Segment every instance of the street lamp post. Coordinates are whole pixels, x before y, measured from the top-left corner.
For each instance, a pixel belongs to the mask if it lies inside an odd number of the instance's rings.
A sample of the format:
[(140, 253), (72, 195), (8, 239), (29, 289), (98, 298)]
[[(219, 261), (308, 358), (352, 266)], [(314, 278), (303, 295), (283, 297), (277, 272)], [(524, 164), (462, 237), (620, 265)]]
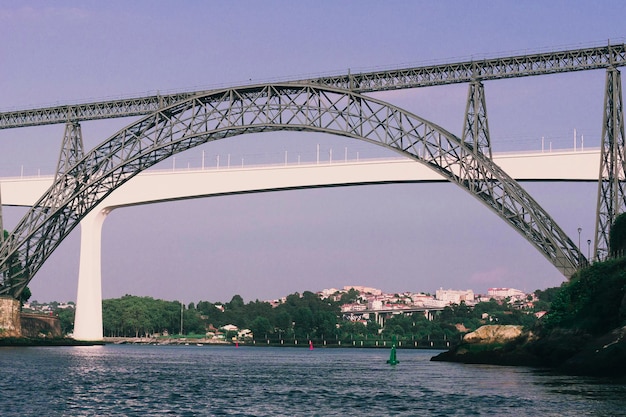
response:
[(588, 248), (588, 257), (587, 257), (589, 262), (591, 261), (590, 254), (590, 249), (591, 239), (589, 239), (587, 240)]

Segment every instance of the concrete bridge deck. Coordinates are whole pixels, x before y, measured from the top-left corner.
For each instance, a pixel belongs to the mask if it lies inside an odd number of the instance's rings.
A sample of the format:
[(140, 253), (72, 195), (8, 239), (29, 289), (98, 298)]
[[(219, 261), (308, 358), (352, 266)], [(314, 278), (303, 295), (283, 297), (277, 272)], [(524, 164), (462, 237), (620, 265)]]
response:
[[(117, 189), (81, 221), (81, 249), (74, 337), (79, 340), (102, 340), (101, 251), (101, 228), (106, 217), (113, 209), (128, 206), (211, 196), (307, 188), (389, 183), (429, 182), (446, 181), (439, 174), (422, 164), (406, 158), (396, 158), (312, 164), (294, 164), (196, 170), (151, 170), (141, 173)], [(519, 181), (572, 181), (597, 182), (599, 173), (600, 149), (596, 150), (498, 154), (494, 155), (494, 161), (511, 176)], [(52, 183), (53, 175), (40, 177), (0, 178), (0, 189), (3, 206), (32, 206)]]

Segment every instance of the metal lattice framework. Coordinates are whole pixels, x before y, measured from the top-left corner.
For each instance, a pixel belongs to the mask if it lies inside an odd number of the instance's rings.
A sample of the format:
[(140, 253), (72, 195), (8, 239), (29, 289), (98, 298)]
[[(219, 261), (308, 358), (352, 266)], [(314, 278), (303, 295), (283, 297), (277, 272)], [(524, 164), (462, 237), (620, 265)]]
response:
[(60, 153), (57, 165), (56, 174), (58, 176), (64, 173), (84, 156), (84, 146), (82, 136), (82, 130), (80, 124), (77, 122), (68, 122), (66, 125)]
[(387, 103), (352, 92), (308, 85), (272, 84), (224, 90), (192, 98), (159, 111), (127, 127), (86, 154), (83, 158), (57, 177), (54, 183), (20, 222), (0, 249), (0, 271), (4, 277), (0, 293), (18, 296), (47, 258), (84, 216), (115, 189), (143, 170), (173, 155), (204, 143), (242, 134), (284, 130), (323, 132), (367, 141), (396, 151), (428, 166), (472, 194), (518, 231), (566, 276), (571, 276), (579, 265), (586, 263), (573, 243), (549, 216), (520, 186), (489, 159), (468, 146), (460, 139), (436, 125)]
[(622, 91), (620, 73), (617, 69), (612, 68), (607, 71), (602, 136), (602, 142), (600, 168), (600, 175), (598, 187), (598, 198), (594, 252), (594, 259), (601, 260), (609, 255), (609, 231), (616, 217), (626, 209), (625, 141)]
[[(617, 67), (626, 65), (626, 44), (616, 44), (597, 47), (496, 58), (471, 60), (462, 62), (349, 74), (343, 74), (293, 81), (296, 84), (309, 84), (344, 89), (360, 93), (470, 82), (477, 80), (481, 81)], [(0, 129), (100, 119), (145, 115), (195, 96), (204, 95), (211, 91), (199, 91), (131, 98), (70, 105), (64, 105), (26, 110), (20, 110), (0, 113)]]
[(467, 103), (466, 107), (462, 140), (476, 150), (486, 155), (492, 160), (492, 153), (488, 126), (487, 111), (484, 92), (484, 87), (481, 81), (472, 81), (469, 86)]

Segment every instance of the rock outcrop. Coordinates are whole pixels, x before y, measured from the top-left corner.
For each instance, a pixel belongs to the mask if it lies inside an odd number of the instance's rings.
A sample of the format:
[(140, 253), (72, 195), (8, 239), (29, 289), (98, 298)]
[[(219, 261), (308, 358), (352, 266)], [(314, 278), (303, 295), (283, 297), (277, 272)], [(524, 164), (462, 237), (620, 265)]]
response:
[(501, 344), (509, 342), (516, 339), (522, 335), (523, 327), (516, 325), (484, 325), (473, 332), (466, 334), (463, 338), (464, 343), (490, 344)]
[(431, 361), (442, 361), (479, 364), (512, 365), (541, 366), (541, 360), (532, 353), (518, 348), (535, 337), (529, 332), (524, 332), (522, 326), (512, 325), (486, 325), (464, 336), (462, 343), (448, 351), (433, 357)]
[(573, 374), (591, 376), (601, 376), (620, 377), (626, 375), (626, 326), (613, 331), (599, 338), (594, 339), (584, 345), (581, 350), (562, 364), (559, 368), (562, 372)]
[(622, 377), (626, 376), (626, 326), (615, 330), (600, 337), (593, 337), (586, 333), (570, 329), (556, 329), (541, 336), (536, 336), (531, 332), (523, 330), (521, 326), (492, 326), (488, 325), (466, 335), (459, 345), (432, 358), (431, 361), (442, 361), (472, 364), (483, 364), (543, 367), (550, 368), (562, 373), (585, 376)]

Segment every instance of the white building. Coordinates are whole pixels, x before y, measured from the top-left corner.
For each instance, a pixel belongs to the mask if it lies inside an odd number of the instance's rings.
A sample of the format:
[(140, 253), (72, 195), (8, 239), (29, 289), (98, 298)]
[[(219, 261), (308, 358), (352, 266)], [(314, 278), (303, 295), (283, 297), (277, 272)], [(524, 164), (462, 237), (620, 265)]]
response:
[(500, 300), (508, 298), (513, 301), (518, 300), (520, 301), (526, 299), (526, 295), (523, 291), (515, 289), (509, 288), (488, 288), (488, 296), (497, 300)]
[(368, 301), (368, 306), (367, 306), (369, 310), (381, 310), (383, 306), (383, 301), (379, 299), (372, 299)]
[(436, 300), (443, 301), (448, 304), (459, 304), (462, 302), (469, 303), (467, 304), (473, 303), (475, 298), (473, 290), (453, 290), (449, 289), (444, 291), (441, 287), (440, 289), (436, 291)]

